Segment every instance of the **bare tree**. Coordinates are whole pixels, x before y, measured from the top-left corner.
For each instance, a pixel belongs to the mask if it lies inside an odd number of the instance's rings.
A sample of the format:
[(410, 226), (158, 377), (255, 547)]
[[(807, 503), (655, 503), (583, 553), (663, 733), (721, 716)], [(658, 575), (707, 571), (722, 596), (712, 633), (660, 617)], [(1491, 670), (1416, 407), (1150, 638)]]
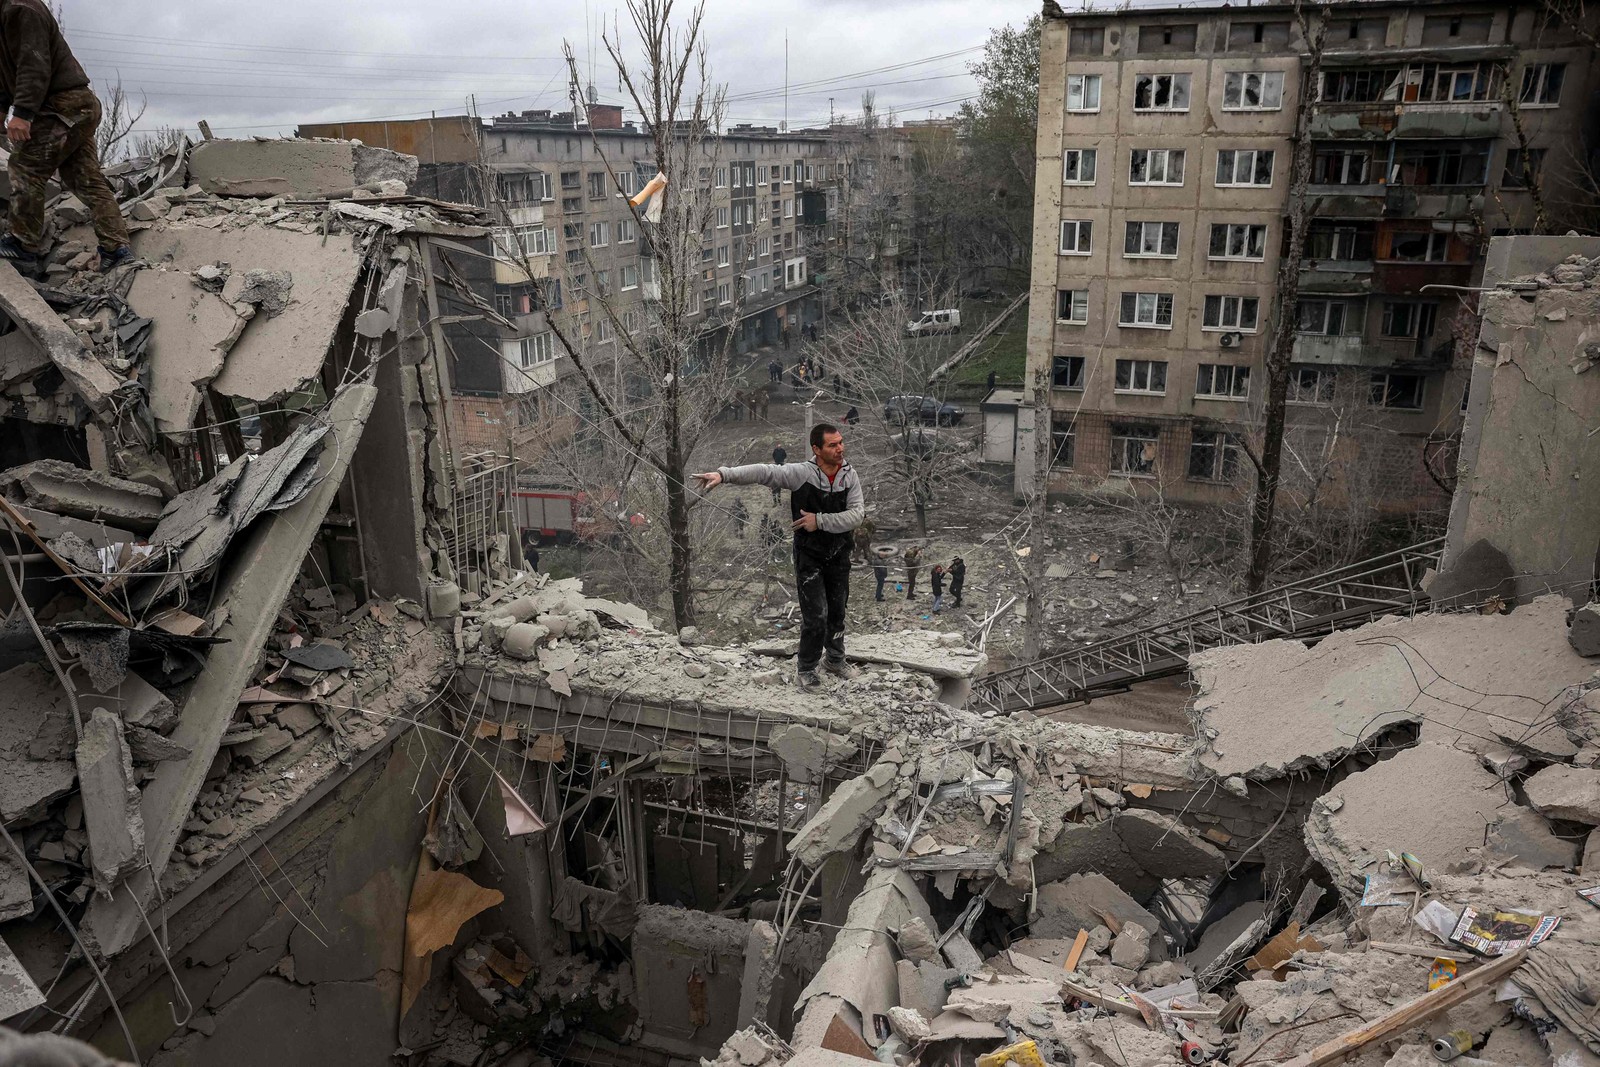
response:
[(1263, 588), (1272, 565), (1273, 525), (1281, 473), (1287, 397), (1291, 364), (1297, 335), (1296, 322), (1300, 268), (1312, 208), (1307, 195), (1312, 169), (1311, 119), (1319, 86), (1323, 47), (1331, 11), (1325, 3), (1314, 27), (1298, 1), (1294, 11), (1310, 59), (1303, 72), (1297, 104), (1287, 212), (1288, 241), (1278, 268), (1274, 325), (1265, 362), (1266, 380), (1266, 403), (1259, 447), (1248, 451), (1257, 475), (1251, 510), (1250, 560), (1246, 587), (1253, 593)]
[(137, 103), (128, 95), (119, 77), (101, 94), (102, 118), (95, 134), (97, 154), (100, 164), (105, 167), (116, 161), (123, 153), (123, 145), (147, 109), (147, 100), (141, 95)]

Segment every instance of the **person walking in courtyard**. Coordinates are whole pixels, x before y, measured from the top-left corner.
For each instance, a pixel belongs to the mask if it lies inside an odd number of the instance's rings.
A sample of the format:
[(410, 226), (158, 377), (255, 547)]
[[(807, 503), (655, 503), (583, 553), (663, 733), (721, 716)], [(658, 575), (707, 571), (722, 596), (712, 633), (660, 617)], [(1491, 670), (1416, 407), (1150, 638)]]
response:
[(721, 484), (759, 484), (790, 491), (796, 582), (802, 619), (797, 662), (799, 686), (806, 689), (820, 686), (819, 668), (849, 680), (860, 673), (846, 662), (844, 642), (853, 534), (865, 515), (864, 492), (855, 470), (844, 461), (845, 442), (837, 426), (821, 422), (812, 428), (809, 440), (813, 454), (810, 462), (720, 467), (714, 471), (693, 475), (701, 489), (708, 492)]
[(941, 613), (944, 594), (945, 569), (942, 564), (935, 564), (932, 568), (930, 574), (930, 581), (932, 596), (932, 613), (937, 614)]
[(885, 601), (884, 590), (889, 575), (888, 566), (884, 560), (880, 559), (873, 564), (873, 571), (876, 583), (875, 602), (881, 602)]
[(950, 592), (952, 599), (952, 608), (958, 608), (962, 606), (962, 593), (966, 569), (963, 559), (955, 556), (948, 571), (950, 578)]
[(906, 549), (904, 555), (907, 577), (906, 600), (915, 599), (915, 588), (921, 561), (922, 551), (920, 547), (915, 544)]

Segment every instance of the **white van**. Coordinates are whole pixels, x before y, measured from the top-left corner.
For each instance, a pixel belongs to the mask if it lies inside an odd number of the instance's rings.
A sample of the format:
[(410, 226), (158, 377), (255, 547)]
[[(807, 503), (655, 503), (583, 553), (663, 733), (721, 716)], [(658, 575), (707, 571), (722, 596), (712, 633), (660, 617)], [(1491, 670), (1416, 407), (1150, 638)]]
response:
[(940, 310), (925, 311), (920, 318), (907, 324), (907, 332), (913, 336), (960, 332), (961, 324), (961, 312), (957, 309), (944, 309)]

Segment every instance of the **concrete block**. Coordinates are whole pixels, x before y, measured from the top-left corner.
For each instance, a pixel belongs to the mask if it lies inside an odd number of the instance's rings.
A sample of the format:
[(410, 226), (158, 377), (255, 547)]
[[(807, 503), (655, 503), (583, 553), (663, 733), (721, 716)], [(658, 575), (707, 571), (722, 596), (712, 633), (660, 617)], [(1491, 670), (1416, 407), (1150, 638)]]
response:
[(855, 754), (857, 747), (849, 738), (801, 724), (785, 724), (773, 729), (767, 739), (767, 746), (784, 764), (789, 777), (796, 782), (809, 783), (820, 781), (828, 767)]
[(1114, 964), (1137, 971), (1147, 960), (1151, 938), (1151, 931), (1136, 923), (1126, 923), (1111, 944), (1111, 959)]
[(925, 1018), (934, 1019), (943, 1009), (948, 998), (947, 981), (958, 976), (954, 969), (931, 963), (918, 963), (907, 960), (901, 960), (896, 963), (899, 1004), (916, 1011)]
[(531, 660), (536, 658), (538, 643), (548, 635), (546, 628), (534, 623), (518, 622), (507, 629), (501, 643), (501, 652), (516, 659)]
[[(1030, 926), (1031, 936), (1047, 938), (1073, 938), (1079, 929), (1090, 930), (1102, 925), (1102, 914), (1109, 914), (1123, 924), (1135, 923), (1152, 931), (1160, 929), (1157, 918), (1104, 875), (1092, 872), (1073, 875), (1065, 881), (1042, 886), (1038, 893), (1038, 915)], [(1166, 958), (1164, 943), (1156, 940), (1151, 942), (1151, 956), (1157, 960)]]
[(107, 893), (125, 871), (142, 862), (144, 847), (144, 827), (139, 789), (135, 782), (131, 753), (124, 736), (122, 721), (113, 711), (97, 706), (91, 711), (76, 749), (76, 763), (90, 847), (92, 872), (97, 886)]
[(1553, 765), (1540, 770), (1523, 783), (1530, 805), (1548, 818), (1569, 820), (1593, 826), (1600, 825), (1600, 769)]
[(1575, 611), (1568, 629), (1568, 640), (1575, 651), (1580, 655), (1587, 657), (1600, 657), (1600, 602), (1590, 602)]
[(57, 514), (90, 521), (103, 520), (137, 533), (148, 533), (154, 530), (160, 517), (164, 502), (161, 492), (155, 488), (100, 472), (84, 469), (62, 460), (46, 459), (17, 466), (0, 475), (0, 491), (15, 499), (20, 496), (21, 503)]
[(1228, 864), (1221, 851), (1169, 816), (1145, 810), (1130, 810), (1119, 815), (1112, 821), (1116, 831), (1136, 863), (1153, 876), (1164, 879), (1195, 878), (1220, 875)]
[(744, 952), (744, 967), (736, 1025), (742, 1029), (759, 1020), (765, 1022), (777, 973), (778, 929), (773, 923), (763, 920), (755, 920), (751, 925)]
[[(814, 868), (832, 853), (853, 849), (861, 835), (878, 815), (890, 792), (895, 776), (891, 773), (888, 780), (879, 784), (873, 773), (886, 765), (877, 764), (866, 774), (852, 779), (839, 786), (829, 799), (789, 842), (789, 851), (807, 866)], [(887, 765), (892, 771), (895, 765)]]

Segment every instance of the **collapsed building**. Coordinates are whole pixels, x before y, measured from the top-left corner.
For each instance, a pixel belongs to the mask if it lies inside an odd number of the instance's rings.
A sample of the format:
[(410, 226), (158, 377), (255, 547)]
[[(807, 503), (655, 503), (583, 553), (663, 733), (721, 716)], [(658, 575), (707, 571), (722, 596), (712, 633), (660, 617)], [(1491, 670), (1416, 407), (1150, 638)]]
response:
[(475, 210), (408, 194), (414, 160), (343, 141), (217, 142), (180, 149), (117, 174), (138, 257), (106, 276), (90, 272), (81, 209), (58, 202), (47, 270), (32, 280), (0, 265), (0, 381), (8, 420), (1, 444), (0, 815), (0, 1015), (14, 1031), (70, 1035), (138, 1063), (675, 1064), (944, 1064), (1421, 1064), (1439, 1039), (1478, 1064), (1600, 1063), (1595, 1005), (1600, 913), (1584, 894), (1600, 861), (1600, 618), (1591, 605), (1600, 503), (1570, 486), (1596, 466), (1600, 409), (1600, 249), (1553, 239), (1497, 241), (1450, 536), (1429, 575), (1306, 584), (1252, 602), (1292, 605), (1257, 629), (1191, 625), (1183, 648), (1145, 635), (1146, 675), (1187, 671), (1192, 690), (1160, 733), (1076, 722), (1070, 701), (1102, 692), (1105, 679), (1019, 702), (956, 633), (853, 636), (849, 654), (869, 669), (818, 697), (788, 683), (784, 641), (722, 647), (522, 565), (496, 486), (460, 472), (448, 450), (448, 325), (488, 310), (447, 260), (485, 253)]

